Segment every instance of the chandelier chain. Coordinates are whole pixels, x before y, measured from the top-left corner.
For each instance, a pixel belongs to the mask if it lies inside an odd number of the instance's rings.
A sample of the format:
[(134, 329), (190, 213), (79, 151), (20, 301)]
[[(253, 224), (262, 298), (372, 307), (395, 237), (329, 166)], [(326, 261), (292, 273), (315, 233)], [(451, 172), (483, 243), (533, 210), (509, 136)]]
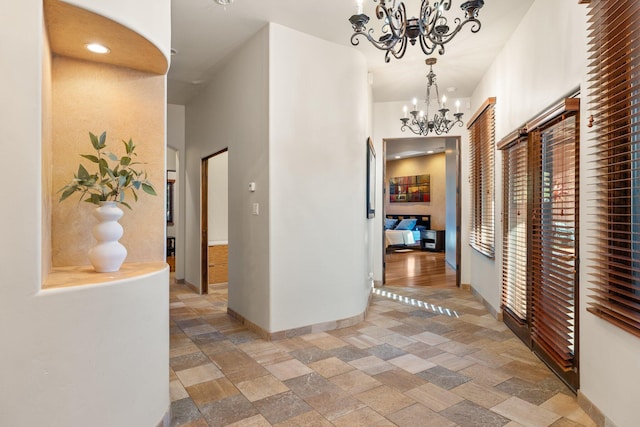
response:
[[(404, 117), (401, 118), (401, 131), (409, 130), (417, 135), (426, 136), (430, 133), (434, 133), (437, 135), (447, 134), (456, 124), (463, 126), (462, 118), (463, 114), (459, 112), (459, 102), (456, 102), (457, 111), (453, 114), (454, 118), (452, 120), (448, 115), (449, 109), (447, 109), (445, 104), (446, 98), (442, 97), (442, 105), (440, 102), (440, 96), (435, 74), (432, 68), (436, 62), (436, 58), (428, 58), (425, 62), (430, 68), (427, 78), (426, 99), (425, 98), (426, 112), (418, 111), (417, 104), (417, 100), (414, 99), (414, 110), (409, 112), (410, 117), (407, 117), (407, 107), (404, 108)], [(431, 117), (429, 112), (432, 87), (435, 88), (436, 98), (436, 102), (438, 106), (438, 110)]]

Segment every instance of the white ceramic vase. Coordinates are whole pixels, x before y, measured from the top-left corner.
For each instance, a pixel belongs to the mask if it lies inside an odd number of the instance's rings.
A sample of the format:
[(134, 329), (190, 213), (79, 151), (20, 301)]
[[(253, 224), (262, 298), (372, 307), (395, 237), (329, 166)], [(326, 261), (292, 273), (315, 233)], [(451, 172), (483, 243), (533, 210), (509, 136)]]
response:
[(119, 270), (127, 255), (127, 251), (125, 247), (117, 241), (123, 234), (123, 228), (117, 221), (123, 215), (123, 211), (118, 207), (117, 202), (107, 201), (101, 203), (94, 211), (94, 216), (100, 221), (92, 228), (93, 235), (97, 241), (97, 245), (91, 248), (88, 253), (89, 260), (97, 272), (114, 272)]

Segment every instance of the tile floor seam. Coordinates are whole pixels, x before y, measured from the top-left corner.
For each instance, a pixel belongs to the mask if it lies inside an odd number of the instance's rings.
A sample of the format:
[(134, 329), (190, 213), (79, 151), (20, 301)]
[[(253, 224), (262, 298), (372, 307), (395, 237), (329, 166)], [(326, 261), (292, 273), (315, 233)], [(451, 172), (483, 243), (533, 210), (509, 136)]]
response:
[[(590, 427), (595, 425), (578, 406), (574, 395), (500, 322), (491, 319), (470, 293), (454, 289), (432, 288), (386, 288), (409, 304), (374, 294), (367, 317), (359, 324), (340, 330), (320, 332), (273, 342), (264, 341), (226, 314), (227, 287), (211, 286), (209, 295), (199, 296), (183, 285), (172, 283), (170, 305), (171, 356), (170, 383), (173, 416), (171, 426), (194, 427), (240, 425), (265, 426), (328, 425), (405, 425), (429, 421), (429, 425), (473, 426), (473, 420), (483, 420), (483, 426), (499, 426), (518, 421), (527, 425), (548, 425), (561, 422), (565, 425)], [(438, 313), (417, 306), (419, 300), (439, 307)], [(387, 402), (379, 395), (389, 389)]]

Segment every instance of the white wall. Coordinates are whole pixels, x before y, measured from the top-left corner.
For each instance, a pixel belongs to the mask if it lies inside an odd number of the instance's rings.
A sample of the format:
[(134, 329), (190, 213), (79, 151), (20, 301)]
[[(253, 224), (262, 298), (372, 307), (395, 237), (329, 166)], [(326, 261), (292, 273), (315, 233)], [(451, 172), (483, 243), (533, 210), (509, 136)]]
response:
[(228, 241), (228, 152), (224, 152), (212, 157), (208, 161), (208, 241)]
[[(0, 214), (2, 222), (9, 225), (3, 233), (7, 243), (0, 248), (0, 340), (2, 347), (0, 362), (4, 368), (0, 390), (0, 425), (23, 427), (39, 425), (64, 426), (127, 426), (158, 425), (170, 404), (167, 381), (168, 353), (168, 273), (164, 270), (143, 279), (100, 286), (81, 286), (62, 291), (41, 291), (43, 230), (41, 141), (42, 135), (42, 81), (44, 46), (42, 0), (23, 0), (3, 9), (0, 15), (0, 50), (10, 67), (0, 67), (0, 93), (11, 101), (0, 106), (0, 126), (3, 130), (2, 154), (11, 160), (4, 167), (7, 176), (20, 177), (20, 184), (3, 187), (3, 197), (12, 202)], [(150, 3), (144, 0), (141, 7), (157, 9), (168, 18), (170, 5), (168, 1)], [(158, 25), (166, 29), (170, 23), (163, 19)]]
[[(552, 0), (537, 0), (482, 80), (472, 98), (472, 109), (477, 108), (488, 96), (496, 96), (496, 139), (499, 140), (511, 131), (575, 88), (581, 86), (580, 221), (579, 323), (580, 329), (580, 392), (596, 406), (618, 427), (629, 427), (637, 425), (637, 398), (640, 394), (639, 339), (605, 322), (586, 311), (590, 286), (589, 277), (593, 264), (589, 258), (592, 247), (600, 243), (595, 239), (590, 221), (597, 213), (588, 201), (594, 197), (590, 190), (593, 177), (588, 150), (592, 136), (586, 126), (590, 112), (587, 102), (589, 95), (587, 56), (587, 31), (586, 6), (571, 2), (559, 2)], [(473, 251), (471, 261), (471, 284), (496, 308), (500, 308), (500, 267), (502, 259), (501, 245), (497, 244), (495, 261), (491, 261)], [(502, 181), (501, 170), (496, 168), (496, 195), (501, 194)], [(496, 218), (500, 217), (502, 210), (502, 199), (496, 197)], [(502, 240), (502, 229), (496, 221), (496, 243)], [(498, 151), (495, 165), (501, 165), (501, 157)], [(544, 31), (540, 31), (540, 22), (544, 22)]]
[(185, 218), (186, 212), (185, 195), (186, 188), (185, 169), (184, 165), (186, 156), (185, 147), (185, 107), (180, 105), (167, 104), (167, 146), (175, 153), (174, 160), (176, 167), (177, 177), (176, 181), (174, 207), (174, 217), (173, 236), (176, 237), (176, 254), (175, 277), (178, 280), (185, 280)]
[(270, 198), (270, 245), (271, 331), (278, 331), (355, 316), (364, 312), (371, 287), (370, 278), (369, 222), (365, 215), (368, 100), (367, 71), (363, 56), (356, 50), (324, 41), (278, 25), (270, 24), (270, 144), (269, 148)]
[[(268, 53), (269, 47), (268, 28), (264, 28), (231, 55), (209, 85), (186, 106), (186, 266), (185, 277), (187, 282), (200, 286), (201, 279), (200, 264), (200, 223), (201, 159), (228, 147), (229, 193), (229, 307), (254, 323), (266, 329), (269, 323), (269, 216), (268, 119)], [(251, 215), (253, 202), (260, 204), (260, 215)], [(256, 182), (256, 192), (251, 194), (248, 190), (248, 182)]]
[[(200, 284), (199, 223), (200, 201), (200, 162), (202, 158), (228, 147), (229, 189), (229, 307), (266, 331), (275, 332), (359, 315), (365, 310), (370, 288), (369, 222), (365, 219), (366, 146), (368, 111), (367, 73), (363, 57), (354, 50), (323, 41), (277, 25), (268, 25), (231, 56), (209, 86), (186, 107), (187, 163), (187, 282)], [(249, 182), (256, 182), (256, 192), (248, 192)], [(259, 204), (259, 215), (252, 214), (254, 202)], [(344, 252), (334, 250), (337, 244)]]
[[(402, 115), (403, 107), (408, 102), (386, 102), (373, 104), (373, 139), (376, 152), (382, 153), (383, 139), (409, 138), (416, 136), (410, 132), (402, 132), (400, 119)], [(471, 111), (467, 107), (470, 99), (460, 98), (461, 105), (460, 112), (464, 113), (463, 120), (466, 124), (461, 127), (457, 125), (447, 134), (451, 137), (459, 137), (461, 141), (460, 148), (461, 161), (464, 162), (467, 156), (468, 136), (466, 121), (471, 117)], [(382, 281), (382, 267), (383, 251), (382, 236), (383, 228), (381, 215), (377, 215), (374, 227), (374, 277), (376, 281)], [(470, 249), (468, 242), (468, 226), (462, 226), (461, 231), (461, 281), (464, 285), (470, 282), (468, 262)], [(468, 224), (469, 211), (468, 202), (468, 187), (463, 184), (468, 182), (466, 177), (461, 176), (461, 224)], [(376, 211), (382, 213), (382, 169), (384, 160), (380, 154), (376, 160), (378, 164), (377, 176), (379, 177), (376, 191), (379, 196), (376, 201)], [(447, 233), (453, 235), (449, 230), (447, 222)], [(461, 170), (466, 170), (463, 162)], [(447, 253), (451, 248), (447, 246)], [(450, 171), (447, 167), (447, 176)]]

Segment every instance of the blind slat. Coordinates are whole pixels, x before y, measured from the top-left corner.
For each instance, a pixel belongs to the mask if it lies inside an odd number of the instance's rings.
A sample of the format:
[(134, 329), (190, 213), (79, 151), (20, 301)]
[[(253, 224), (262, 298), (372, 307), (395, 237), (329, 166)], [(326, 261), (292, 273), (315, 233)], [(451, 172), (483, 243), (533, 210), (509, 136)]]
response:
[(594, 95), (590, 107), (597, 112), (594, 130), (594, 156), (590, 159), (596, 181), (594, 190), (597, 215), (592, 216), (591, 223), (603, 242), (591, 252), (595, 274), (590, 274), (591, 282), (595, 287), (590, 290), (588, 306), (589, 312), (635, 335), (640, 337), (640, 202), (640, 102), (640, 3), (635, 0), (592, 0), (589, 7), (589, 27), (591, 72), (589, 80)]
[(474, 116), (469, 127), (470, 141), (470, 185), (472, 192), (470, 223), (470, 245), (476, 250), (490, 258), (494, 257), (495, 250), (494, 245), (494, 154), (495, 126), (494, 110), (495, 98), (489, 98)]

